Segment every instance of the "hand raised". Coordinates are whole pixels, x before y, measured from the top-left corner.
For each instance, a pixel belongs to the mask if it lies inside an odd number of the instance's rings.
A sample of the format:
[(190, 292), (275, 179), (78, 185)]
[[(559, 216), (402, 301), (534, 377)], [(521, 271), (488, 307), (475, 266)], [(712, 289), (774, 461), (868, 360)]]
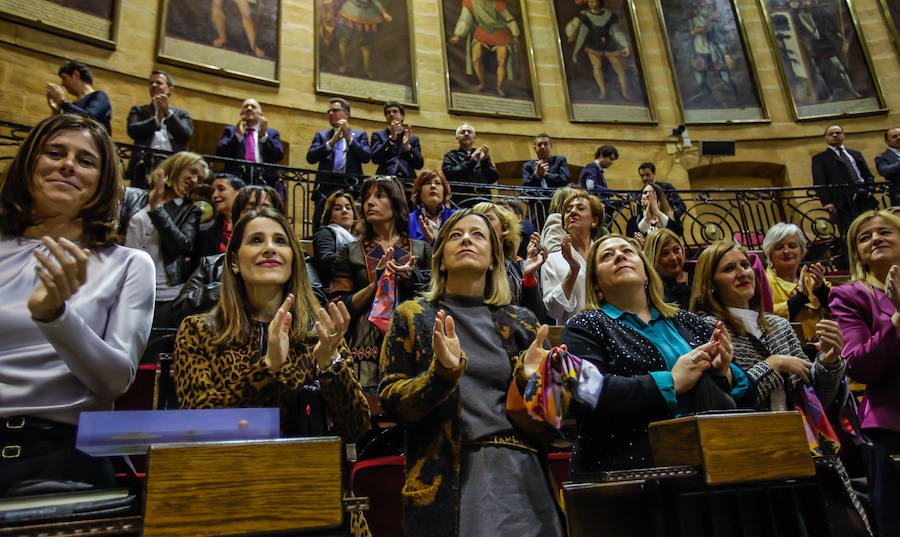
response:
[(809, 291), (807, 283), (807, 278), (809, 271), (808, 265), (803, 265), (800, 271), (799, 276), (797, 291), (799, 293), (807, 296), (809, 295)]
[(313, 356), (320, 370), (327, 369), (338, 354), (338, 350), (349, 325), (350, 317), (348, 310), (343, 302), (329, 304), (328, 309), (320, 308), (317, 313), (318, 320), (315, 324), (315, 329), (319, 338), (313, 350)]
[(82, 249), (67, 239), (61, 238), (58, 242), (46, 236), (41, 239), (43, 244), (49, 249), (51, 257), (34, 248), (33, 253), (38, 262), (35, 266), (36, 273), (41, 281), (29, 298), (27, 306), (33, 319), (44, 322), (49, 322), (56, 319), (63, 314), (66, 301), (86, 282), (86, 267), (90, 250)]
[(896, 265), (892, 265), (885, 280), (885, 294), (891, 301), (897, 311), (900, 312), (900, 268)]
[(295, 298), (291, 292), (285, 299), (268, 326), (268, 341), (266, 354), (263, 360), (266, 367), (273, 373), (279, 371), (283, 366), (289, 354), (290, 348), (290, 334), (292, 323), (292, 314), (290, 310), (293, 305)]
[(536, 334), (535, 338), (527, 350), (523, 360), (523, 368), (526, 375), (530, 377), (536, 372), (541, 362), (548, 352), (544, 347), (546, 341), (549, 333), (549, 325), (542, 324)]
[(264, 115), (260, 114), (258, 117), (258, 122), (257, 126), (258, 130), (258, 136), (261, 137), (267, 133), (268, 123), (267, 119)]
[(820, 352), (820, 359), (823, 363), (831, 365), (835, 363), (839, 360), (845, 344), (845, 340), (843, 336), (842, 331), (838, 323), (832, 320), (824, 319), (817, 323), (816, 330), (819, 340), (815, 345)]
[(528, 252), (528, 256), (523, 265), (523, 278), (531, 278), (540, 268), (546, 260), (549, 254), (549, 253), (546, 247), (542, 245), (538, 245), (538, 248), (529, 247)]
[(716, 344), (711, 353), (712, 360), (711, 365), (731, 380), (732, 376), (730, 366), (733, 359), (733, 344), (731, 338), (722, 321), (717, 321), (715, 327), (713, 334), (711, 335), (710, 342)]
[(435, 237), (434, 230), (430, 222), (423, 215), (419, 215), (419, 221), (420, 227), (422, 230), (423, 236), (423, 240), (433, 245)]
[(458, 336), (455, 331), (455, 324), (451, 316), (447, 315), (444, 310), (440, 310), (436, 315), (432, 343), (435, 355), (439, 362), (447, 369), (455, 369), (460, 365), (461, 357), (461, 349)]
[(239, 120), (236, 124), (236, 133), (241, 136), (245, 136), (247, 131), (247, 122), (243, 119), (239, 119)]
[(152, 172), (153, 187), (148, 196), (148, 202), (151, 209), (155, 210), (163, 203), (165, 195), (165, 186), (166, 179), (164, 171), (160, 168), (158, 168)]
[(410, 278), (415, 268), (415, 256), (410, 256), (408, 262), (402, 265), (399, 265), (392, 260), (388, 261), (387, 271), (388, 270), (393, 273), (399, 278), (408, 279)]
[(812, 277), (813, 281), (811, 290), (814, 292), (818, 290), (824, 283), (825, 279), (825, 271), (824, 266), (820, 263), (814, 263), (816, 264), (809, 265), (808, 272)]
[(380, 260), (376, 266), (376, 270), (380, 270), (387, 269), (389, 262), (391, 262), (393, 258), (393, 254), (394, 250), (393, 246), (390, 246), (385, 252)]
[(566, 234), (562, 241), (561, 248), (561, 252), (564, 259), (569, 265), (571, 271), (580, 271), (581, 266), (578, 260), (576, 259), (573, 251), (571, 234)]

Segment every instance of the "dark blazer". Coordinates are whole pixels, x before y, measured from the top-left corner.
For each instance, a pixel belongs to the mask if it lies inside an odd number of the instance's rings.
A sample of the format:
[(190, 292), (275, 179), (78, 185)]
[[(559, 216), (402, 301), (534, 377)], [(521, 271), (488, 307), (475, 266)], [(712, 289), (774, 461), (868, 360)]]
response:
[(455, 149), (447, 152), (444, 156), (442, 164), (442, 170), (445, 176), (448, 181), (454, 181), (478, 183), (494, 183), (499, 177), (499, 173), (496, 168), (492, 163), (490, 156), (482, 160), (472, 160), (471, 153), (460, 149)]
[[(128, 115), (127, 128), (128, 135), (133, 139), (135, 145), (149, 147), (158, 128), (155, 109), (153, 103), (145, 105), (136, 105), (132, 107)], [(187, 110), (169, 106), (172, 113), (163, 122), (167, 136), (171, 142), (173, 152), (185, 151), (193, 131), (193, 123), (190, 114)]]
[[(243, 136), (238, 137), (235, 126), (226, 126), (216, 149), (216, 155), (224, 157), (243, 160), (245, 153)], [(280, 132), (274, 129), (266, 128), (267, 139), (258, 145), (258, 153), (261, 157), (263, 163), (272, 164), (279, 163), (283, 158), (283, 147), (280, 137)], [(228, 163), (225, 167), (226, 172), (243, 177), (242, 166), (234, 163)], [(263, 174), (267, 181), (276, 177), (277, 173)]]
[[(569, 182), (569, 170), (566, 157), (554, 155), (548, 158), (549, 169), (543, 179), (546, 183), (546, 188), (556, 188), (566, 186)], [(543, 187), (542, 178), (536, 176), (537, 159), (526, 162), (523, 166), (523, 186), (538, 187)]]
[(597, 163), (592, 161), (583, 168), (578, 180), (579, 185), (593, 194), (603, 197), (608, 197), (609, 193), (603, 170)]
[(886, 180), (891, 183), (890, 188), (891, 201), (892, 205), (896, 205), (900, 204), (900, 158), (892, 149), (888, 149), (875, 157), (875, 163), (878, 173)]
[[(127, 132), (137, 146), (150, 147), (158, 128), (154, 104), (136, 105), (130, 109), (127, 124)], [(169, 107), (172, 113), (165, 119), (163, 124), (173, 152), (179, 152), (187, 150), (187, 145), (192, 135), (193, 125), (190, 113), (186, 110), (174, 107)], [(152, 152), (134, 150), (126, 171), (126, 178), (130, 178), (133, 186), (143, 188), (147, 187), (146, 176), (164, 157), (154, 158)]]
[(111, 103), (107, 94), (100, 89), (86, 95), (76, 102), (64, 102), (59, 106), (63, 112), (73, 114), (90, 117), (101, 123), (110, 135), (112, 134), (110, 123), (112, 114)]
[[(367, 163), (371, 160), (372, 156), (366, 131), (351, 129), (351, 139), (347, 147), (344, 174), (363, 176), (362, 164)], [(316, 132), (312, 143), (308, 150), (306, 158), (309, 164), (318, 164), (318, 170), (332, 172), (334, 167), (334, 152), (327, 144), (334, 134), (334, 128)], [(316, 175), (315, 190), (321, 200), (345, 186), (345, 181), (331, 179), (326, 175)]]
[[(814, 185), (819, 186), (847, 184), (854, 184), (855, 180), (851, 178), (850, 172), (837, 155), (830, 147), (812, 157), (812, 172)], [(819, 189), (817, 194), (823, 204), (834, 204), (839, 211), (843, 208), (851, 208), (851, 197), (848, 193), (833, 189)], [(861, 176), (865, 182), (870, 183), (874, 182), (874, 178), (861, 153), (851, 149), (846, 149), (855, 162)]]
[[(569, 352), (594, 364), (605, 376), (604, 385), (595, 408), (591, 410), (573, 405), (578, 430), (571, 461), (573, 473), (642, 468), (652, 466), (648, 433), (649, 422), (674, 418), (650, 373), (656, 371), (668, 371), (665, 360), (652, 342), (626, 324), (613, 319), (600, 310), (587, 310), (569, 319), (562, 333), (561, 342), (567, 344)], [(679, 309), (673, 320), (674, 326), (692, 349), (708, 341), (714, 328), (697, 315)]]
[(401, 143), (393, 143), (388, 129), (372, 132), (371, 141), (371, 161), (378, 165), (376, 175), (392, 175), (402, 178), (409, 178), (414, 179), (416, 175), (416, 170), (422, 168), (424, 164), (419, 139), (416, 135), (410, 135), (410, 151), (403, 151)]

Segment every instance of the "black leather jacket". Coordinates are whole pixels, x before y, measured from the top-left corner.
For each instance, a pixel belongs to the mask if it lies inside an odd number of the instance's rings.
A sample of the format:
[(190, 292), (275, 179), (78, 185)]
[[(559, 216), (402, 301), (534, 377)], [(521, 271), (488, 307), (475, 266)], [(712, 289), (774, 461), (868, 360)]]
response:
[[(176, 317), (180, 320), (189, 315), (208, 312), (218, 303), (220, 297), (221, 277), (225, 258), (225, 254), (216, 254), (201, 258), (197, 269), (192, 273), (183, 286), (179, 294), (172, 302), (172, 308)], [(311, 278), (311, 284), (316, 300), (324, 307), (328, 304), (328, 299), (320, 284)], [(306, 262), (308, 276), (312, 268), (308, 256)]]
[[(159, 234), (162, 259), (169, 285), (177, 285), (186, 281), (193, 267), (191, 260), (199, 228), (201, 209), (187, 197), (181, 205), (168, 201), (156, 209), (149, 211), (150, 219)], [(119, 231), (122, 236), (126, 233), (131, 218), (149, 202), (149, 191), (128, 187), (120, 211)]]

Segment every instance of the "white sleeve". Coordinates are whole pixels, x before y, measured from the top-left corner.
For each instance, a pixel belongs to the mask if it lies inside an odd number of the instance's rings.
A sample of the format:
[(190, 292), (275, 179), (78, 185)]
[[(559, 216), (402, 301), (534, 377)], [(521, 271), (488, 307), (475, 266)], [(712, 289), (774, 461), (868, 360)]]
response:
[(575, 288), (570, 297), (566, 297), (562, 287), (563, 282), (569, 272), (569, 265), (559, 252), (551, 255), (542, 268), (541, 272), (543, 299), (548, 315), (559, 323), (567, 317), (578, 310), (577, 295)]
[[(133, 254), (128, 259), (118, 297), (108, 315), (104, 334), (96, 334), (79, 314), (67, 305), (62, 316), (50, 322), (35, 322), (47, 340), (70, 370), (88, 389), (102, 398), (111, 400), (126, 392), (134, 378), (139, 360), (147, 343), (152, 322), (155, 294), (155, 265), (147, 252), (133, 250)], [(88, 277), (102, 278), (105, 274), (88, 274)]]

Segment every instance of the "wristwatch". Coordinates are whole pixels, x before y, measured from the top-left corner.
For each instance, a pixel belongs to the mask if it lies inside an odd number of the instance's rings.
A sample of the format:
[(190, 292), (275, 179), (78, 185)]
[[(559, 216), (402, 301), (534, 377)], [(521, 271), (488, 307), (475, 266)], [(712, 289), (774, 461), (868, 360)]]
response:
[(320, 374), (330, 375), (332, 376), (338, 374), (343, 363), (342, 356), (339, 352), (337, 356), (333, 359), (327, 368), (323, 369), (320, 368), (317, 361), (316, 364), (317, 368)]

